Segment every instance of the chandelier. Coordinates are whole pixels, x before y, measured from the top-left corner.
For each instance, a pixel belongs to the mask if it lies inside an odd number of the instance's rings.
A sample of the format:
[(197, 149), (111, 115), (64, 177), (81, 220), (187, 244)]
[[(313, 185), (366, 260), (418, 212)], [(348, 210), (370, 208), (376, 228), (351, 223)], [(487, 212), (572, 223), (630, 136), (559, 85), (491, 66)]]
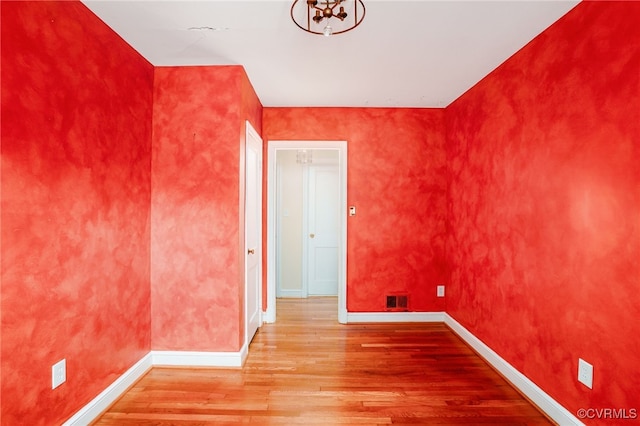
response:
[(363, 20), (365, 15), (365, 7), (362, 0), (295, 0), (291, 7), (291, 17), (295, 24), (301, 29), (309, 33), (327, 36), (344, 33), (353, 29), (359, 25)]

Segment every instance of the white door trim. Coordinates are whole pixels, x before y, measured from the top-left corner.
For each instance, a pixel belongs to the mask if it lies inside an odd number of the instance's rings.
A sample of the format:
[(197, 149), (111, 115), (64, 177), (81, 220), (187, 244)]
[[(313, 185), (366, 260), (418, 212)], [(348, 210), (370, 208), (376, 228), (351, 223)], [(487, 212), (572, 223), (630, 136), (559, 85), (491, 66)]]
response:
[(264, 321), (273, 323), (276, 319), (276, 256), (277, 250), (275, 234), (276, 230), (276, 151), (281, 150), (311, 149), (316, 150), (328, 149), (337, 150), (339, 154), (340, 206), (341, 207), (340, 224), (339, 250), (340, 258), (338, 268), (339, 279), (338, 284), (338, 322), (347, 323), (346, 292), (347, 244), (347, 141), (307, 141), (293, 140), (287, 141), (277, 140), (268, 142), (267, 192), (267, 308)]

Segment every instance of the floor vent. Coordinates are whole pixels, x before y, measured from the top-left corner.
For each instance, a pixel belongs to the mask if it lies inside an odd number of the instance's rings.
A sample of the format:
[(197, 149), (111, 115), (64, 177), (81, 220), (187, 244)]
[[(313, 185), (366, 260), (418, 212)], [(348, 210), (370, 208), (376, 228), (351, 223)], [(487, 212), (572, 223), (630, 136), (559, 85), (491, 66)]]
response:
[(387, 310), (398, 311), (404, 311), (408, 310), (408, 295), (386, 295), (386, 306)]
[(408, 307), (408, 296), (406, 295), (401, 295), (397, 296), (397, 305), (399, 309), (407, 309)]
[(393, 295), (387, 295), (386, 298), (386, 308), (389, 309), (393, 309), (397, 308), (397, 296)]

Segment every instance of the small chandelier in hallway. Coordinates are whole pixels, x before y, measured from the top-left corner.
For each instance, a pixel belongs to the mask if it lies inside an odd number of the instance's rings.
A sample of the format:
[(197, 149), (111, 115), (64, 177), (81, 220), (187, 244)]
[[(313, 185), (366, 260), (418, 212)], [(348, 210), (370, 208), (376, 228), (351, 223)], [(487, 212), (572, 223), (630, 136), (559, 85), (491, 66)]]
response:
[(359, 25), (363, 20), (365, 15), (365, 7), (362, 0), (295, 0), (291, 7), (291, 17), (295, 24), (301, 29), (309, 33), (327, 36), (344, 33), (353, 29)]
[(308, 164), (313, 163), (313, 152), (309, 150), (303, 149), (299, 150), (297, 150), (296, 158), (296, 162), (300, 164)]

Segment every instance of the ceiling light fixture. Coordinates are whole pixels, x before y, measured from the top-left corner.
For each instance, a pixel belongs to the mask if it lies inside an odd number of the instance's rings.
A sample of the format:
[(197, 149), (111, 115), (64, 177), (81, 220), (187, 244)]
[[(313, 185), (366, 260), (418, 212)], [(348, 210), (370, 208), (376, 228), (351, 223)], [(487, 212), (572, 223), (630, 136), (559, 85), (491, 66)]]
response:
[(296, 162), (300, 164), (306, 164), (313, 163), (313, 151), (304, 149), (300, 150), (297, 150), (296, 158)]
[[(365, 14), (365, 7), (362, 0), (295, 0), (291, 7), (291, 17), (293, 21), (300, 29), (313, 34), (328, 36), (344, 33), (357, 27), (363, 21)], [(354, 19), (346, 19), (351, 16)], [(332, 18), (338, 18), (333, 21)]]

